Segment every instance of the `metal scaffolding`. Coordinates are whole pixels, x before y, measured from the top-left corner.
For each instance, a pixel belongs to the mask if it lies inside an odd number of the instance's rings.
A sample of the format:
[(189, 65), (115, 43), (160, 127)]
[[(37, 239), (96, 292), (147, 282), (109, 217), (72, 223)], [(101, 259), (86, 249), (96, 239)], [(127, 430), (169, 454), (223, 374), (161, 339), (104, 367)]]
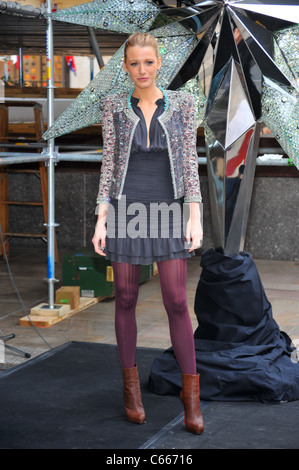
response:
[[(55, 184), (54, 139), (49, 139), (47, 148), (48, 160), (48, 221), (47, 225), (48, 229), (48, 286), (49, 306), (50, 310), (54, 308), (54, 283), (56, 282), (55, 275), (55, 251), (54, 247), (55, 233)], [(47, 87), (48, 113), (48, 129), (52, 126), (54, 122), (54, 62), (53, 27), (53, 23), (51, 18), (52, 4), (51, 0), (47, 0), (47, 11), (48, 15), (47, 19), (48, 23), (47, 32), (47, 78), (48, 76)]]
[[(7, 165), (25, 163), (39, 162), (44, 161), (48, 168), (47, 174), (48, 184), (48, 219), (47, 223), (48, 239), (47, 248), (48, 274), (47, 278), (48, 286), (48, 309), (54, 309), (55, 297), (54, 286), (58, 281), (55, 277), (55, 228), (59, 225), (55, 221), (55, 166), (59, 160), (86, 161), (101, 161), (100, 155), (84, 155), (84, 157), (77, 154), (58, 154), (55, 150), (55, 144), (54, 139), (50, 139), (42, 152), (38, 154), (33, 153), (11, 152), (0, 152), (0, 165)], [(47, 27), (46, 36), (47, 82), (48, 125), (48, 127), (52, 126), (54, 122), (54, 54), (53, 23), (50, 13), (52, 12), (52, 4), (51, 0), (47, 0)], [(23, 7), (13, 1), (8, 3), (1, 1), (0, 6), (0, 11), (16, 15), (28, 17), (39, 17), (43, 14), (42, 10), (32, 7)], [(95, 49), (95, 38), (90, 28), (89, 34), (92, 39), (93, 48)], [(95, 52), (98, 62), (102, 60), (98, 47)], [(20, 54), (22, 58), (22, 51), (19, 50)]]

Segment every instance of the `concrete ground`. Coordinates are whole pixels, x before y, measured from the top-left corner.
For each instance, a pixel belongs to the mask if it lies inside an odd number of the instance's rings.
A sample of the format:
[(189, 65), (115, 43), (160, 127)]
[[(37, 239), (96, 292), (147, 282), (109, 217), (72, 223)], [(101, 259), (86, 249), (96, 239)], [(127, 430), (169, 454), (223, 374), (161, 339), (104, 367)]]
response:
[[(32, 308), (43, 302), (48, 302), (48, 285), (45, 279), (47, 275), (47, 249), (18, 248), (10, 250), (9, 263), (9, 269), (4, 259), (0, 259), (0, 336), (11, 334), (15, 334), (15, 338), (9, 340), (7, 344), (25, 351), (34, 357), (50, 349), (70, 341), (98, 342), (115, 344), (114, 325), (114, 299), (106, 299), (91, 306), (85, 310), (59, 322), (52, 327), (35, 329), (31, 326), (20, 326), (20, 319), (30, 312)], [(293, 261), (285, 261), (263, 260), (256, 259), (255, 262), (268, 298), (272, 305), (273, 315), (281, 330), (287, 333), (299, 348), (299, 262)], [(139, 297), (137, 308), (138, 338), (138, 346), (165, 349), (170, 346), (169, 332), (167, 318), (162, 302), (158, 275), (155, 276), (140, 286)], [(195, 330), (197, 326), (197, 319), (193, 311), (194, 297), (201, 270), (199, 257), (193, 257), (189, 262), (187, 290), (190, 313)], [(0, 366), (0, 370), (8, 369), (29, 360), (21, 355), (5, 348), (5, 357)], [(60, 253), (60, 260), (56, 265), (55, 278), (62, 280), (62, 259), (63, 253)], [(55, 290), (59, 288), (62, 283), (57, 283)], [(20, 299), (16, 292), (15, 285), (19, 293)], [(9, 274), (10, 269), (13, 279)]]

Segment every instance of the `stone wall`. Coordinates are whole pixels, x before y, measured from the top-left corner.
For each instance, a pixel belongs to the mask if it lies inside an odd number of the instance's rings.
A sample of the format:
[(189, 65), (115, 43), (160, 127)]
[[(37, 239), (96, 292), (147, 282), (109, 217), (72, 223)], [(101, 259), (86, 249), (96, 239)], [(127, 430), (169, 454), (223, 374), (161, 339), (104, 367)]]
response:
[[(298, 239), (298, 206), (299, 178), (267, 177), (255, 177), (253, 193), (246, 238), (245, 250), (258, 259), (299, 260)], [(55, 187), (56, 200), (55, 215), (55, 220), (59, 225), (57, 232), (58, 247), (64, 251), (76, 249), (91, 244), (96, 218), (95, 213), (95, 203), (98, 187), (99, 171), (62, 171), (56, 170)], [(11, 206), (10, 211), (9, 225), (10, 231), (27, 232), (44, 232), (42, 207)], [(41, 201), (39, 180), (35, 175), (17, 174), (10, 175), (10, 200), (26, 200)], [(201, 186), (204, 204), (204, 241), (202, 250), (213, 247), (207, 176), (201, 176)], [(45, 246), (45, 242), (39, 239), (12, 238), (10, 246)]]

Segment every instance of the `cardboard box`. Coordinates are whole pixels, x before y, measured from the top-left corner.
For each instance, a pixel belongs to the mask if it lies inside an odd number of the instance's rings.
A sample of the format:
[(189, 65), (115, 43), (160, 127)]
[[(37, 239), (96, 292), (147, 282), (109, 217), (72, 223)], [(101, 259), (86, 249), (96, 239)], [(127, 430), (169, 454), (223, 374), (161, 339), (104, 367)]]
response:
[(61, 286), (56, 292), (56, 303), (59, 304), (63, 304), (70, 305), (70, 309), (72, 310), (78, 308), (80, 305), (80, 287), (78, 286)]

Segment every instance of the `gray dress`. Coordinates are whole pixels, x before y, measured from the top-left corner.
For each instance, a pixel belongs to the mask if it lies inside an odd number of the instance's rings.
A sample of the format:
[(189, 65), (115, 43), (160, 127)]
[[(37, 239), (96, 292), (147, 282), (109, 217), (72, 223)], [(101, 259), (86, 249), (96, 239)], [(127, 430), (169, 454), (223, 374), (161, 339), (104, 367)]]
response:
[(107, 219), (106, 258), (116, 262), (145, 265), (170, 259), (187, 258), (194, 255), (194, 252), (189, 253), (184, 235), (184, 218), (182, 201), (174, 199), (167, 145), (166, 139), (157, 117), (164, 112), (164, 98), (156, 100), (157, 108), (152, 119), (149, 132), (151, 146), (147, 147), (147, 132), (146, 123), (142, 112), (138, 105), (139, 99), (132, 97), (132, 107), (134, 111), (140, 118), (133, 139), (127, 172), (121, 200), (111, 199)]

